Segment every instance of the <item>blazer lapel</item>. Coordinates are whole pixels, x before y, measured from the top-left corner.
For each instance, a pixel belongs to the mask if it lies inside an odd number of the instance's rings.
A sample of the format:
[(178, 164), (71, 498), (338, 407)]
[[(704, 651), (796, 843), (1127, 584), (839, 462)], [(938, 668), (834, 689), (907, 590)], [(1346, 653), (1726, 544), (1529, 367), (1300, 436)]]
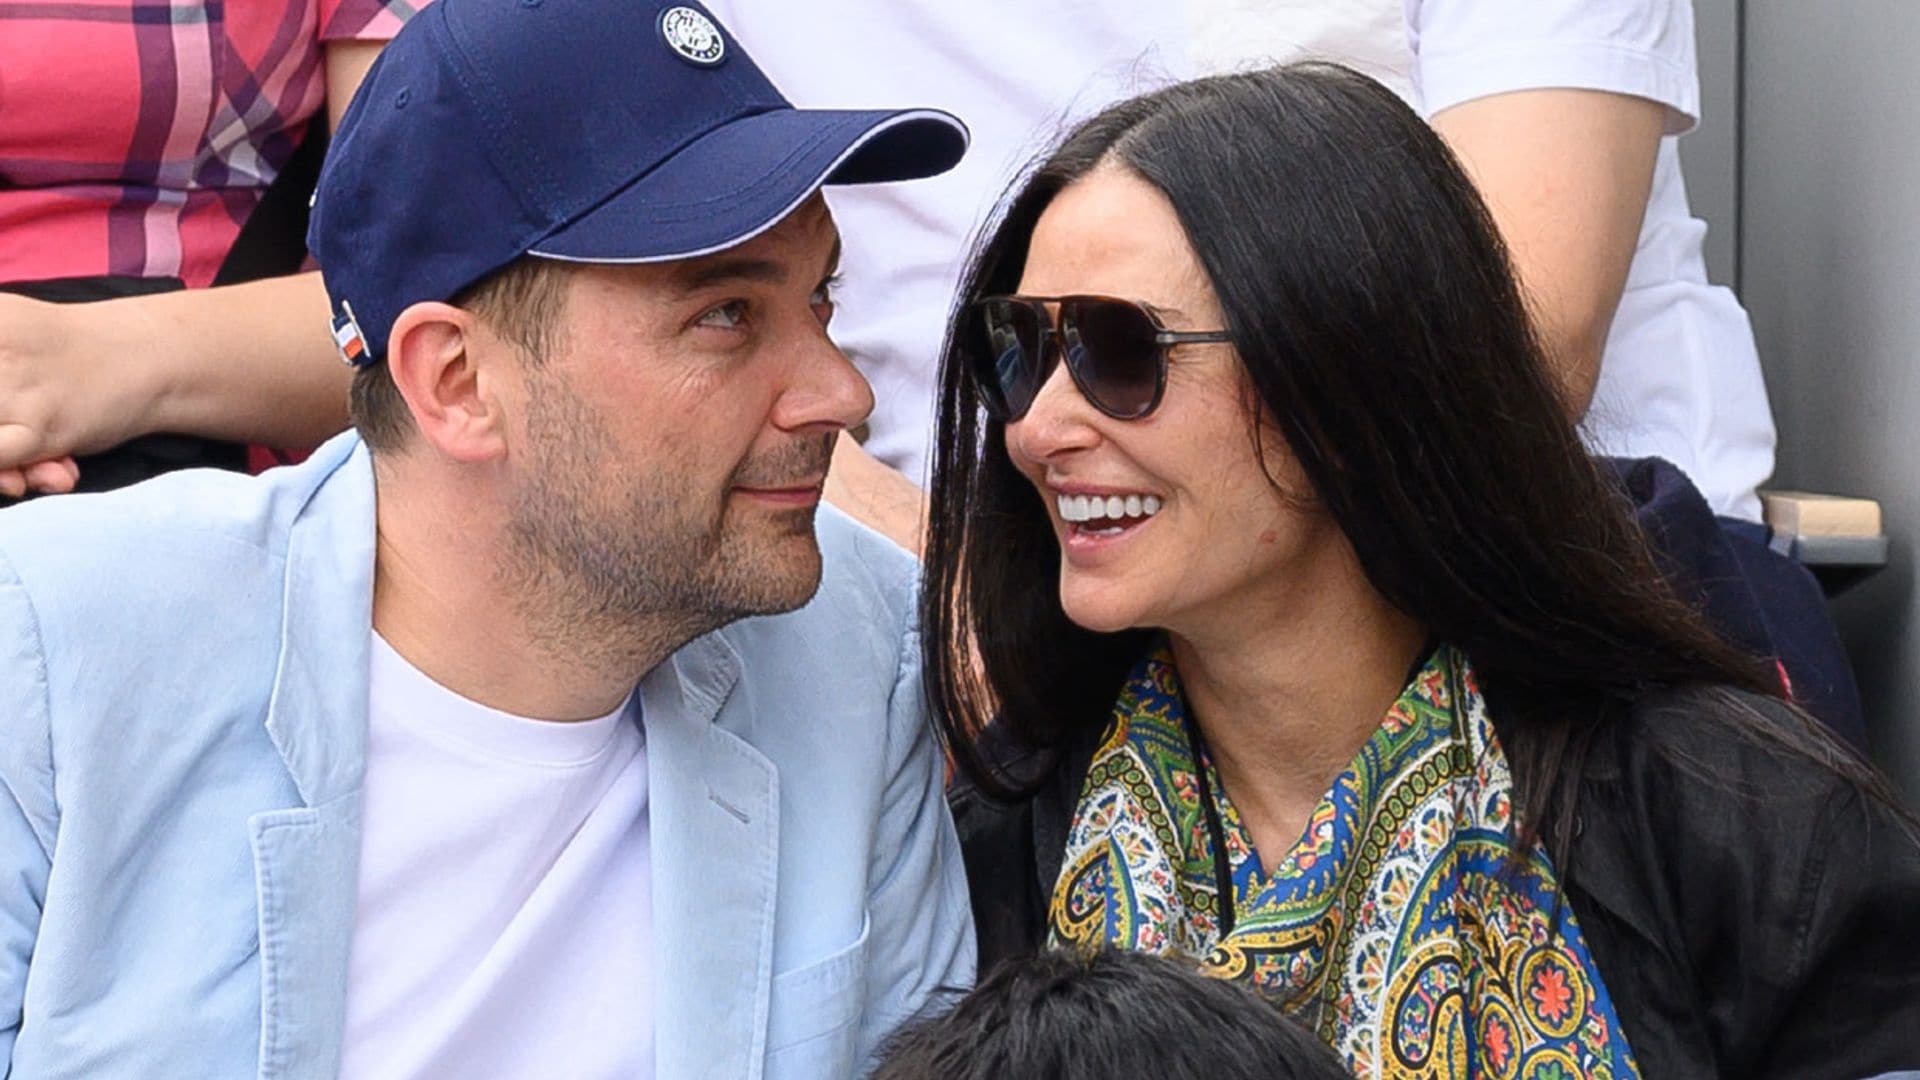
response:
[(353, 452), (319, 487), (289, 529), (281, 648), (266, 725), (305, 805), (253, 815), (250, 822), (259, 908), (262, 1020), (259, 1076), (264, 1080), (322, 1080), (336, 1075), (344, 1023), (348, 960), (357, 894), (361, 789), (366, 749), (367, 682), (374, 550), (374, 487), (368, 453), (351, 439), (340, 446)]
[(702, 1075), (759, 1079), (763, 1069), (772, 967), (778, 855), (778, 777), (773, 765), (751, 745), (713, 722), (739, 679), (740, 659), (720, 635), (711, 634), (685, 647), (641, 682), (641, 697), (649, 760), (655, 954), (659, 965), (654, 1018), (657, 1075), (663, 1080)]

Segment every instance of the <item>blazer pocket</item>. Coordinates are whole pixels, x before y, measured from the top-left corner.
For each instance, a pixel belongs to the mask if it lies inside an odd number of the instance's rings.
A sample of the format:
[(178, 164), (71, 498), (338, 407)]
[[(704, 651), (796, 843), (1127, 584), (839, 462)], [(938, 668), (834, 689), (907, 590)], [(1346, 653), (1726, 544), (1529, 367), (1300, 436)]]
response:
[(859, 1022), (863, 1011), (866, 985), (866, 957), (870, 923), (863, 913), (861, 932), (855, 942), (819, 962), (774, 976), (770, 989), (766, 1074), (769, 1080), (788, 1077), (843, 1077), (852, 1075), (860, 1063), (854, 1060)]

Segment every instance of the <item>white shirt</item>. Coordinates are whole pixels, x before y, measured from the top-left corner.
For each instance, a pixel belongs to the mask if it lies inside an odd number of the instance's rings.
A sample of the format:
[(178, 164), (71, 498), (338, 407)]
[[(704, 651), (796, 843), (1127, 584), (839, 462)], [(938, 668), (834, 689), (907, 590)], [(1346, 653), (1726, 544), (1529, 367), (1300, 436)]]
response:
[(350, 958), (342, 1078), (514, 1077), (623, 1078), (652, 1077), (652, 963), (647, 757), (633, 702), (599, 719), (568, 723), (527, 719), (490, 709), (433, 682), (375, 634), (371, 651), (368, 736), (357, 903)]
[[(1017, 171), (1074, 121), (1119, 98), (1195, 75), (1310, 57), (1341, 61), (1382, 79), (1427, 115), (1474, 98), (1521, 89), (1576, 86), (1644, 97), (1669, 106), (1672, 136), (1693, 125), (1699, 110), (1690, 0), (973, 0), (965, 4), (937, 0), (715, 0), (709, 4), (785, 94), (806, 106), (939, 106), (959, 115), (973, 130), (973, 147), (958, 169), (931, 181), (831, 189), (827, 195), (846, 241), (836, 338), (873, 381), (877, 400), (867, 448), (917, 480), (926, 468), (939, 349), (950, 304), (973, 237)], [(1673, 136), (1661, 146), (1649, 205), (1583, 433), (1601, 453), (1668, 457), (1693, 479), (1717, 511), (1758, 519), (1756, 488), (1773, 470), (1774, 429), (1749, 322), (1729, 290), (1707, 284), (1701, 248), (1706, 226), (1689, 212)]]

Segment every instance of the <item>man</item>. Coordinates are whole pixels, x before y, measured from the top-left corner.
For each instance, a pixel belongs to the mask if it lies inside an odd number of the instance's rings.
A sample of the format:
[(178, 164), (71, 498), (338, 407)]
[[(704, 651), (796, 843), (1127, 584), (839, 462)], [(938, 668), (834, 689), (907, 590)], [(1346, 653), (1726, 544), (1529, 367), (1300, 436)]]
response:
[(320, 185), (310, 238), (335, 308), (335, 336), (355, 373), (355, 425), (300, 466), (255, 479), (187, 472), (113, 495), (49, 500), (0, 514), (0, 1041), (15, 1077), (474, 1076), (846, 1077), (938, 986), (970, 982), (973, 947), (960, 864), (923, 715), (908, 557), (831, 511), (814, 518), (834, 437), (871, 408), (870, 391), (826, 336), (838, 242), (820, 184), (911, 179), (952, 166), (966, 134), (944, 113), (795, 111), (699, 7), (613, 0), (446, 0), (422, 11), (387, 48), (345, 118)]

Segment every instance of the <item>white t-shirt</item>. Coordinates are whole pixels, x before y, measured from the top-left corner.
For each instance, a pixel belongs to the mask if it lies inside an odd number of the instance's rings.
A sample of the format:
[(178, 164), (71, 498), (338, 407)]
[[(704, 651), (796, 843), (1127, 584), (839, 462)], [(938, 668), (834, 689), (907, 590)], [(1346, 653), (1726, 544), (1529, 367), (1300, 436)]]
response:
[(347, 1080), (382, 1078), (509, 1077), (628, 1078), (653, 1076), (651, 918), (647, 757), (633, 702), (599, 719), (569, 723), (532, 720), (489, 709), (435, 683), (375, 635), (372, 642), (368, 745), (363, 802), (363, 829), (341, 1074)]
[[(710, 6), (787, 96), (805, 106), (939, 106), (965, 119), (975, 136), (967, 159), (950, 174), (927, 181), (828, 190), (846, 244), (836, 338), (873, 382), (877, 400), (868, 447), (880, 458), (921, 479), (927, 460), (940, 340), (959, 276), (976, 233), (1017, 171), (1074, 121), (1120, 98), (1195, 75), (1309, 57), (1341, 61), (1382, 79), (1427, 115), (1473, 98), (1520, 89), (1569, 86), (1649, 97), (1673, 110), (1673, 136), (1691, 126), (1699, 112), (1691, 3), (1683, 0), (1062, 0), (1042, 5), (1025, 0), (713, 0)], [(1609, 338), (1594, 402), (1583, 428), (1592, 447), (1608, 454), (1665, 456), (1687, 472), (1717, 511), (1758, 519), (1756, 489), (1773, 468), (1774, 428), (1748, 319), (1730, 291), (1707, 283), (1701, 247), (1706, 226), (1690, 215), (1672, 136), (1663, 145), (1634, 262)]]

